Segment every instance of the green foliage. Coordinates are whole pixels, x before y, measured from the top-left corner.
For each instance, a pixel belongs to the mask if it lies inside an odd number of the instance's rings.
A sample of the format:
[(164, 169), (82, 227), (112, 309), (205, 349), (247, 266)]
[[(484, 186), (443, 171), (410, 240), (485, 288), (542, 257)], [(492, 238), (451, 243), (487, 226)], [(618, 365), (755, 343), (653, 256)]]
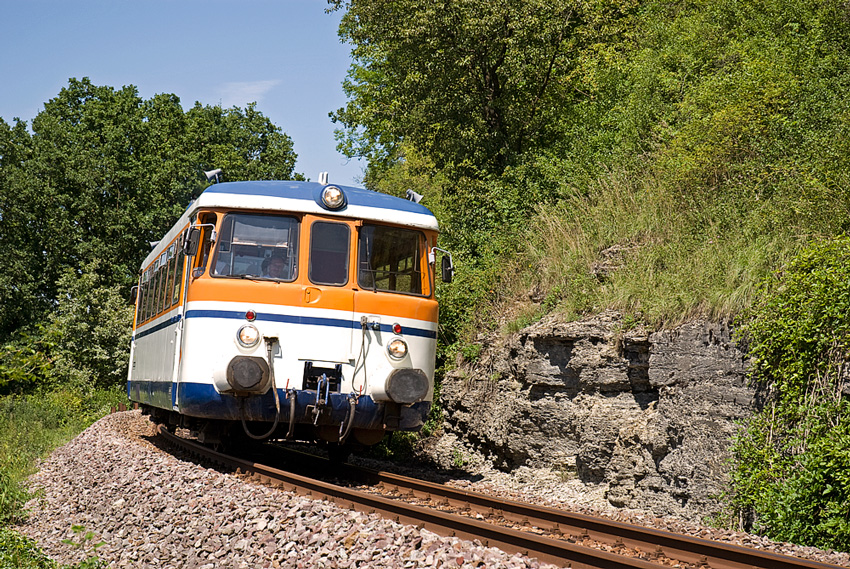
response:
[(844, 395), (846, 366), (850, 356), (850, 239), (842, 237), (814, 243), (802, 251), (784, 270), (765, 282), (757, 301), (750, 310), (743, 332), (753, 358), (751, 376), (764, 398), (763, 407), (745, 426), (735, 442), (736, 463), (734, 475), (735, 503), (741, 511), (754, 515), (756, 528), (774, 538), (850, 551), (850, 404)]
[(98, 558), (95, 552), (99, 547), (103, 546), (107, 542), (101, 541), (94, 544), (94, 533), (90, 531), (86, 531), (84, 526), (75, 524), (71, 526), (74, 534), (74, 538), (61, 540), (62, 542), (75, 548), (87, 555), (86, 559), (75, 566), (78, 569), (94, 569), (105, 568), (107, 564)]
[(53, 348), (53, 367), (51, 377), (60, 378), (63, 384), (87, 391), (94, 386), (102, 388), (118, 385), (126, 378), (126, 369), (115, 362), (124, 363), (130, 341), (133, 308), (126, 299), (121, 297), (118, 290), (105, 282), (98, 269), (103, 262), (96, 260), (77, 271), (67, 268), (58, 281), (59, 296), (55, 309), (51, 312), (44, 330), (44, 336)]
[[(44, 457), (55, 448), (64, 444), (96, 420), (108, 413), (111, 407), (127, 400), (122, 390), (114, 389), (87, 392), (66, 390), (39, 393), (23, 396), (8, 396), (0, 398), (0, 568), (26, 568), (39, 569), (56, 568), (57, 564), (45, 556), (31, 540), (10, 529), (10, 526), (24, 519), (27, 514), (24, 508), (25, 503), (34, 496), (26, 487), (26, 478), (34, 471), (37, 460)], [(86, 561), (72, 566), (62, 566), (68, 569), (80, 569), (102, 567), (102, 563), (90, 555)], [(82, 543), (87, 550), (92, 545), (89, 540), (83, 539)]]
[(34, 541), (7, 527), (0, 527), (0, 569), (57, 569), (57, 564), (43, 553)]
[(302, 178), (293, 171), (296, 159), (291, 139), (250, 104), (244, 109), (197, 105), (184, 112), (176, 95), (161, 94), (144, 101), (132, 85), (118, 89), (93, 84), (86, 78), (73, 80), (33, 119), (31, 134), (20, 120), (11, 126), (0, 119), (0, 269), (0, 393), (23, 392), (51, 385), (65, 384), (109, 386), (124, 380), (130, 323), (129, 293), (151, 242), (157, 240), (204, 187), (202, 172), (220, 166), (229, 180)]
[(385, 460), (391, 460), (399, 462), (409, 461), (413, 455), (416, 444), (420, 438), (418, 433), (403, 431), (395, 431), (386, 436), (377, 444), (368, 448), (368, 454), (375, 458)]
[[(59, 565), (45, 554), (33, 540), (7, 527), (0, 527), (0, 569), (99, 569), (107, 567), (106, 563), (92, 555), (82, 562), (70, 565)], [(84, 549), (92, 548), (92, 552), (102, 544), (89, 545), (90, 539), (83, 535)], [(72, 545), (79, 545), (75, 541)]]
[(43, 330), (32, 330), (21, 329), (17, 331), (17, 338), (0, 346), (0, 394), (6, 394), (14, 392), (29, 392), (44, 384), (51, 373), (53, 363), (49, 355), (52, 351), (53, 346), (49, 345), (43, 334)]
[(352, 44), (354, 63), (343, 86), (350, 102), (331, 116), (346, 128), (338, 133), (341, 151), (350, 156), (369, 156), (371, 168), (382, 168), (398, 157), (399, 144), (408, 143), (431, 157), (440, 169), (450, 165), (466, 173), (479, 172), (499, 174), (521, 153), (550, 144), (559, 138), (563, 114), (569, 114), (575, 101), (585, 97), (573, 76), (582, 75), (582, 53), (594, 51), (601, 41), (610, 40), (627, 28), (628, 17), (636, 4), (632, 1), (576, 3), (560, 1), (527, 0), (496, 3), (477, 0), (430, 2), (419, 0), (330, 0), (332, 7), (345, 10), (339, 36)]
[(16, 479), (14, 471), (5, 464), (0, 467), (0, 527), (4, 527), (22, 520), (25, 514), (23, 508), (24, 504), (31, 498), (30, 494), (20, 481)]

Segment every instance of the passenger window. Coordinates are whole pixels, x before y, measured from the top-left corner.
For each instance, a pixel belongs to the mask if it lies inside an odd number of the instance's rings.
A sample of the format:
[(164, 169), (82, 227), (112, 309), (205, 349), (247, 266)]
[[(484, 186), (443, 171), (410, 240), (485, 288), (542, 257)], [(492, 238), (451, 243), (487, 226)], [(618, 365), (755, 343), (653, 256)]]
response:
[(176, 262), (176, 251), (177, 247), (174, 243), (169, 249), (168, 274), (167, 284), (164, 293), (164, 304), (166, 308), (172, 307), (172, 293), (175, 276)]
[(160, 312), (171, 305), (167, 301), (169, 297), (168, 295), (170, 270), (170, 262), (167, 260), (170, 253), (170, 249), (162, 255), (161, 262), (162, 283), (159, 298), (158, 296), (159, 312)]
[(364, 289), (415, 294), (423, 294), (423, 290), (427, 291), (426, 276), (422, 271), (424, 249), (424, 237), (419, 231), (376, 225), (365, 225), (360, 229), (359, 239), (358, 284)]
[(183, 270), (185, 262), (185, 256), (182, 246), (178, 246), (176, 260), (176, 274), (173, 286), (172, 305), (176, 305), (179, 301), (183, 275)]
[(172, 306), (172, 293), (174, 285), (176, 264), (176, 244), (173, 244), (168, 250), (169, 255), (168, 266), (168, 275), (167, 284), (164, 291), (164, 303), (167, 308)]
[(299, 220), (291, 216), (255, 214), (229, 214), (223, 219), (212, 275), (222, 277), (245, 277), (286, 281), (293, 281), (297, 276), (297, 260)]
[(145, 295), (145, 299), (143, 315), (143, 320), (148, 320), (151, 315), (151, 303), (153, 284), (153, 273), (152, 269), (148, 269), (146, 272)]
[(136, 316), (136, 324), (139, 325), (144, 319), (144, 303), (146, 299), (145, 295), (146, 289), (145, 276), (144, 274), (140, 277), (139, 282)]
[(163, 286), (163, 267), (159, 266), (156, 271), (155, 276), (155, 284), (154, 293), (152, 301), (152, 315), (155, 316), (161, 311), (161, 294)]
[(314, 222), (311, 229), (310, 253), (308, 275), (310, 281), (315, 284), (341, 286), (347, 284), (349, 271), (350, 229), (343, 223), (321, 222)]

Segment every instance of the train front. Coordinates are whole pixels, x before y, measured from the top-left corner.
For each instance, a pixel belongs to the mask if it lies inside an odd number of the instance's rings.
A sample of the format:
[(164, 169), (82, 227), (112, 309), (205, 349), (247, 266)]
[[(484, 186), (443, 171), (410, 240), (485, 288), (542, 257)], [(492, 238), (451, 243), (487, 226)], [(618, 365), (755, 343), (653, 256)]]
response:
[(436, 219), (426, 208), (408, 201), (360, 189), (306, 183), (246, 182), (214, 185), (201, 195), (187, 240), (190, 250), (179, 369), (174, 404), (180, 415), (192, 418), (212, 440), (222, 425), (238, 426), (253, 438), (271, 437), (375, 444), (390, 430), (419, 430), (426, 419), (432, 402), (438, 313), (434, 290), (434, 255), (437, 233)]

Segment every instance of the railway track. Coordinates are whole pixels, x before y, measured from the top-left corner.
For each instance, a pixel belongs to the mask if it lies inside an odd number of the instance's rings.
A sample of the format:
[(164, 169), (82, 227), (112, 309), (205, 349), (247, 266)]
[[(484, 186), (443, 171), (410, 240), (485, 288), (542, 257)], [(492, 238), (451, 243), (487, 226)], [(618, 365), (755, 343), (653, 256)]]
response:
[(351, 465), (336, 465), (335, 474), (373, 487), (376, 491), (364, 491), (319, 480), (314, 476), (316, 472), (328, 473), (328, 460), (299, 452), (295, 461), (300, 469), (312, 470), (313, 476), (307, 476), (219, 453), (205, 446), (172, 434), (160, 427), (160, 436), (194, 455), (244, 474), (258, 481), (360, 511), (379, 514), (399, 522), (418, 526), (442, 535), (474, 540), (510, 553), (520, 553), (543, 561), (577, 569), (656, 569), (673, 566), (707, 567), (716, 569), (834, 569), (838, 566), (627, 524), (551, 508), (494, 498), (481, 494), (385, 472), (380, 472)]

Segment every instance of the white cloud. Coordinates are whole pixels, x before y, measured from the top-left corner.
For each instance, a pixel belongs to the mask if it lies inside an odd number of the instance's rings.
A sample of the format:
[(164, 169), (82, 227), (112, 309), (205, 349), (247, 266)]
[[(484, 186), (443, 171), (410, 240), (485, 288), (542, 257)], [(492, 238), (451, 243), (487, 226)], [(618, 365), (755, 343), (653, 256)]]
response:
[(229, 82), (222, 85), (219, 90), (221, 105), (224, 108), (229, 108), (235, 106), (243, 107), (247, 104), (253, 102), (261, 103), (266, 94), (283, 81), (280, 80), (261, 80), (263, 81), (245, 82)]

